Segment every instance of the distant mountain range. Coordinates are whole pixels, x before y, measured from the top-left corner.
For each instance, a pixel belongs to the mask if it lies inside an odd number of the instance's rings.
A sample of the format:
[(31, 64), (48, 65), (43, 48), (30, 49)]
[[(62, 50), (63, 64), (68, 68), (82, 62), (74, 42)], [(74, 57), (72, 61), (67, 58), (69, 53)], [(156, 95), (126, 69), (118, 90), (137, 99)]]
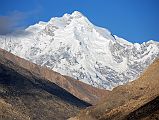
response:
[(51, 20), (47, 22), (40, 22), (34, 25), (30, 26), (26, 29), (24, 31), (12, 33), (12, 34), (4, 36), (0, 36), (0, 48), (4, 49), (12, 53), (32, 62), (42, 66), (46, 66), (55, 71), (60, 73), (60, 74), (69, 76), (79, 80), (90, 85), (100, 88), (111, 90), (115, 87), (126, 83), (136, 79), (155, 59), (159, 57), (159, 43), (152, 40), (141, 44), (137, 43), (131, 43), (125, 40), (114, 35), (105, 28), (98, 27), (94, 25), (83, 15), (79, 12), (76, 11), (71, 14), (65, 14), (64, 16), (60, 17), (51, 18)]

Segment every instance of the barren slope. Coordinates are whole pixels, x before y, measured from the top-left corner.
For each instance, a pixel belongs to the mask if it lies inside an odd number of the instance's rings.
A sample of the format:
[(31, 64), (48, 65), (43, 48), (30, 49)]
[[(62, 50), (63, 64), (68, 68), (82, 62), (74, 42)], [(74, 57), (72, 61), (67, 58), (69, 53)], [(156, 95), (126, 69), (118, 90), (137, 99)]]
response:
[(108, 94), (108, 96), (95, 106), (87, 108), (86, 110), (81, 111), (79, 115), (75, 118), (71, 118), (74, 120), (78, 119), (79, 120), (139, 120), (137, 119), (144, 120), (151, 120), (149, 119), (158, 120), (159, 118), (159, 68), (159, 60), (156, 60), (141, 76), (139, 79), (132, 82), (126, 85), (120, 86), (114, 89), (113, 90), (113, 91)]
[[(64, 120), (70, 117), (75, 115), (79, 110), (86, 107), (90, 105), (74, 96), (62, 88), (55, 84), (45, 79), (43, 79), (35, 75), (30, 71), (21, 67), (17, 64), (16, 64), (11, 61), (7, 60), (5, 55), (5, 53), (3, 57), (1, 53), (0, 58), (0, 120), (60, 120)], [(15, 59), (14, 55), (10, 58), (11, 60)], [(19, 64), (23, 64), (21, 59)]]
[(39, 66), (21, 58), (14, 55), (2, 49), (0, 49), (0, 63), (8, 67), (13, 69), (22, 75), (29, 77), (33, 76), (42, 79), (44, 79), (53, 83), (64, 89), (78, 98), (92, 104), (94, 104), (102, 97), (107, 95), (108, 91), (96, 88), (86, 84), (79, 81), (66, 76), (62, 76), (62, 75), (49, 69), (48, 68)]

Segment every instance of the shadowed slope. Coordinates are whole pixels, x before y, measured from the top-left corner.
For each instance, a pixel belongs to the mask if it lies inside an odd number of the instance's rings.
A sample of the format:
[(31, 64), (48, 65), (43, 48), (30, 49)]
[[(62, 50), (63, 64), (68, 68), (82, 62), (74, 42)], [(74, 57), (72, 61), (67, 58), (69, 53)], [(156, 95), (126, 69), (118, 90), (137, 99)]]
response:
[[(68, 92), (54, 83), (45, 79), (40, 76), (36, 75), (30, 71), (19, 66), (18, 64), (23, 64), (21, 63), (16, 64), (9, 60), (5, 58), (7, 56), (4, 56), (0, 55), (0, 120), (14, 120), (12, 119), (19, 120), (64, 120), (70, 117), (75, 115), (81, 108), (84, 108), (91, 105), (79, 99)], [(9, 59), (15, 59), (15, 57), (14, 56)]]
[(51, 82), (54, 83), (60, 87), (64, 89), (78, 98), (92, 104), (94, 104), (101, 98), (107, 95), (108, 91), (96, 88), (86, 84), (79, 81), (66, 76), (62, 76), (62, 75), (47, 68), (39, 66), (35, 64), (23, 59), (12, 54), (2, 49), (0, 49), (0, 63), (8, 67), (13, 69), (22, 75), (26, 76), (27, 77), (43, 79), (47, 80), (47, 82)]

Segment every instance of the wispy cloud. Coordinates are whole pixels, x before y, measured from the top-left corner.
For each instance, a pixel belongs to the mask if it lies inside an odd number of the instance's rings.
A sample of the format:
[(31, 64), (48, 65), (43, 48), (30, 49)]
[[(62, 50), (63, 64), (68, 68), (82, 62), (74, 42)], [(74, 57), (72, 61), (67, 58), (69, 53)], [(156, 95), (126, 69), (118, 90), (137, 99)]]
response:
[(13, 12), (5, 16), (0, 16), (0, 34), (6, 34), (11, 32), (14, 31), (14, 30), (19, 28), (21, 23), (21, 20), (22, 22), (25, 18), (25, 17), (24, 13), (17, 11), (13, 11)]
[(25, 24), (27, 20), (32, 18), (32, 17), (36, 15), (37, 16), (38, 16), (42, 8), (43, 7), (39, 6), (35, 9), (30, 11), (24, 12), (20, 11), (16, 11), (16, 10), (11, 12), (6, 15), (2, 16), (0, 16), (0, 35), (3, 35), (11, 33), (11, 32), (21, 30), (25, 28), (26, 27), (25, 25), (27, 24)]

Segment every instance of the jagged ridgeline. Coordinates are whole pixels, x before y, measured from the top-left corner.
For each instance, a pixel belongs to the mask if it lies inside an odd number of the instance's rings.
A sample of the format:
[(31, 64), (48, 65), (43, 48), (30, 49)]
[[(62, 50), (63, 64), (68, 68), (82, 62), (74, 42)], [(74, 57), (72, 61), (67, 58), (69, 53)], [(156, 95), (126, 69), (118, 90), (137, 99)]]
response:
[(76, 11), (71, 14), (66, 14), (63, 16), (58, 18), (56, 17), (47, 22), (40, 22), (34, 25), (30, 26), (23, 31), (19, 33), (15, 33), (8, 35), (4, 36), (0, 36), (0, 47), (12, 53), (28, 60), (32, 62), (42, 66), (46, 66), (64, 75), (67, 75), (74, 78), (93, 86), (100, 88), (111, 89), (119, 85), (124, 84), (137, 78), (144, 70), (148, 66), (159, 56), (159, 43), (151, 40), (145, 43), (140, 44), (136, 43), (134, 44), (127, 41), (114, 35), (105, 28), (98, 27), (94, 25), (83, 15), (79, 12)]

